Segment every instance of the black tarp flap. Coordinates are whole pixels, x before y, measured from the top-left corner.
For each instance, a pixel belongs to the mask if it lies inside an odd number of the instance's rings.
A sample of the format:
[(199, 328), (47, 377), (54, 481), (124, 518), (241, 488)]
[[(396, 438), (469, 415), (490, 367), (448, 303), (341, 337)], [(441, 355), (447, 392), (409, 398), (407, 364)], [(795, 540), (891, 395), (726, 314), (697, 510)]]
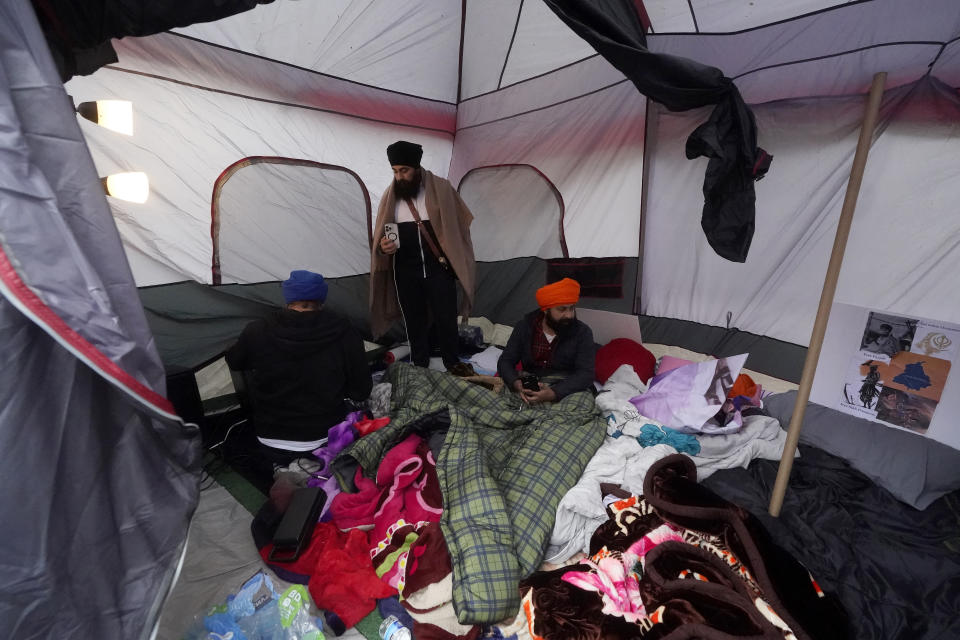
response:
[(145, 36), (197, 23), (221, 19), (273, 1), (266, 0), (31, 0), (63, 81), (77, 74), (86, 75), (106, 64), (116, 62), (117, 58), (110, 43), (110, 39), (128, 36)]
[(686, 58), (653, 52), (648, 49), (645, 32), (632, 0), (544, 0), (554, 13), (633, 83), (642, 94), (674, 111), (682, 111), (715, 104), (711, 117), (690, 135), (686, 148), (687, 158), (709, 157), (703, 188), (705, 199), (702, 217), (702, 227), (711, 246), (719, 256), (735, 262), (745, 262), (754, 231), (755, 205), (754, 180), (764, 176), (772, 157), (756, 146), (756, 128), (754, 118), (733, 82), (718, 69)]

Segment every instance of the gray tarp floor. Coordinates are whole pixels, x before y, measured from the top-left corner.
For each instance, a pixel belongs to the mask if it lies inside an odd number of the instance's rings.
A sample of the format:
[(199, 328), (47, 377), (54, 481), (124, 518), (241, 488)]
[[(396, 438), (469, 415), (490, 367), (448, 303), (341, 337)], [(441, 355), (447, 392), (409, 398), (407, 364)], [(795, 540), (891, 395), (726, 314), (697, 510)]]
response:
[[(162, 609), (156, 639), (161, 640), (180, 640), (192, 623), (194, 616), (225, 600), (226, 596), (237, 591), (245, 581), (262, 568), (266, 569), (255, 547), (250, 530), (252, 514), (223, 486), (212, 481), (210, 487), (202, 490), (199, 505), (192, 520), (185, 559), (179, 578)], [(352, 640), (361, 640), (365, 637), (354, 629), (337, 638)]]

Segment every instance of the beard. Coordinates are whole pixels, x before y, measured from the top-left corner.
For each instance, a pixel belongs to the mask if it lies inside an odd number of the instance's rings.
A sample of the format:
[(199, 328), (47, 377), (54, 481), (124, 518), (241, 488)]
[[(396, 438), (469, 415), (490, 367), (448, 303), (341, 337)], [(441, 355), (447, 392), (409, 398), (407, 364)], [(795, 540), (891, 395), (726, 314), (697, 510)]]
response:
[(397, 199), (415, 199), (422, 183), (422, 173), (418, 168), (412, 180), (401, 180), (395, 179), (393, 185), (394, 193)]
[(553, 319), (549, 312), (545, 312), (544, 316), (544, 320), (549, 328), (553, 330), (557, 335), (564, 334), (570, 331), (573, 326), (576, 319), (575, 315), (570, 318), (558, 320)]

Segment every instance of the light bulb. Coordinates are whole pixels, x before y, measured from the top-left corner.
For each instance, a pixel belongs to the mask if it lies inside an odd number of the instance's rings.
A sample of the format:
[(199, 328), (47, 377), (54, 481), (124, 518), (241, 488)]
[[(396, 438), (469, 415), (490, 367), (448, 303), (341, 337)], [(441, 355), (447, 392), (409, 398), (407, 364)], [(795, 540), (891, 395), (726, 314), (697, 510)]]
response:
[(99, 100), (95, 102), (84, 102), (77, 106), (76, 111), (84, 118), (106, 128), (122, 134), (133, 135), (133, 115), (132, 102), (121, 100)]
[(120, 199), (136, 203), (145, 203), (149, 194), (149, 183), (148, 176), (142, 172), (126, 172), (111, 175), (101, 180), (107, 195)]

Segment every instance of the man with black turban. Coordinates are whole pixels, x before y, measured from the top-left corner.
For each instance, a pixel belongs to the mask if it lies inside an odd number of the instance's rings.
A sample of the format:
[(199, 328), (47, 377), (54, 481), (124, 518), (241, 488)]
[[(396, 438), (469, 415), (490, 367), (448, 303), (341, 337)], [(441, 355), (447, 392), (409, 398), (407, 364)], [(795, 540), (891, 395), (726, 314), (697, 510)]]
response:
[(345, 397), (360, 402), (368, 397), (373, 385), (360, 334), (346, 319), (322, 307), (327, 299), (328, 285), (322, 275), (307, 270), (296, 270), (281, 284), (286, 306), (264, 319), (253, 321), (245, 327), (238, 340), (226, 353), (226, 362), (231, 369), (245, 372), (251, 404), (253, 425), (257, 440), (253, 453), (260, 464), (254, 464), (263, 485), (270, 486), (274, 465), (284, 466), (326, 443), (328, 429), (343, 421), (348, 410)]
[[(371, 327), (374, 337), (384, 335), (394, 320), (404, 319), (411, 350), (411, 360), (415, 365), (427, 367), (430, 359), (430, 326), (434, 328), (444, 366), (455, 375), (470, 375), (473, 370), (458, 359), (457, 300), (456, 281), (460, 282), (464, 294), (459, 314), (467, 318), (474, 299), (475, 261), (469, 229), (473, 216), (452, 185), (421, 166), (423, 150), (419, 144), (399, 140), (387, 148), (387, 154), (395, 179), (381, 198), (373, 233), (370, 292)], [(387, 238), (384, 227), (388, 223), (396, 224), (398, 239)]]

